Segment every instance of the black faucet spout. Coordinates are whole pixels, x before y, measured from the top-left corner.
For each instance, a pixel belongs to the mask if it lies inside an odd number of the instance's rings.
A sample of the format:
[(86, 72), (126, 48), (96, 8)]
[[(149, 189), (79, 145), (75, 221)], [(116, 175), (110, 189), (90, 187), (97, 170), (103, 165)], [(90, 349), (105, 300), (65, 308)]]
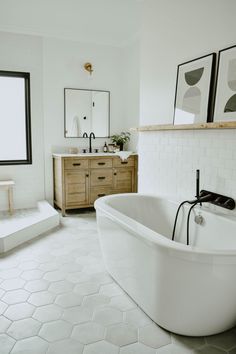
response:
[(89, 136), (89, 153), (92, 153), (92, 138), (95, 139), (95, 135), (92, 131)]

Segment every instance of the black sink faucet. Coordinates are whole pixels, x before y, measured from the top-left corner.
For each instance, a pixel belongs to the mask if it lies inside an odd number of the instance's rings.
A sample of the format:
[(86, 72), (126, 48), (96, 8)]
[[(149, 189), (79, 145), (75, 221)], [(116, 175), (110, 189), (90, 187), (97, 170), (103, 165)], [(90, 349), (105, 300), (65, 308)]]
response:
[(88, 136), (86, 132), (83, 133), (83, 138), (88, 138)]
[(91, 142), (92, 138), (95, 139), (95, 135), (92, 131), (89, 136), (89, 153), (92, 153), (92, 140)]

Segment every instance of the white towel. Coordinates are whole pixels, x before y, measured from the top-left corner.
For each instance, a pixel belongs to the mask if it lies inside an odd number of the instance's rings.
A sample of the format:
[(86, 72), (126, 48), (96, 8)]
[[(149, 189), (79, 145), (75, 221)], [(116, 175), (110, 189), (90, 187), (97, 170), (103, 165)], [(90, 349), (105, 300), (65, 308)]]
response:
[(68, 136), (71, 137), (79, 137), (79, 120), (78, 116), (74, 116), (72, 122)]
[(117, 151), (116, 154), (120, 157), (122, 161), (127, 160), (129, 156), (134, 152), (130, 151)]

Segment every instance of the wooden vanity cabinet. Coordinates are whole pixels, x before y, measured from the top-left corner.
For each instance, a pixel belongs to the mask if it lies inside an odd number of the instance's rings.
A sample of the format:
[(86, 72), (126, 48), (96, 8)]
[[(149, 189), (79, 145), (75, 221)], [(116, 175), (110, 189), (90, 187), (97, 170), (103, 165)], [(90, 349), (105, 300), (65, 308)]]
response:
[(97, 198), (107, 195), (119, 193), (129, 193), (137, 191), (137, 171), (138, 155), (131, 155), (127, 160), (123, 161), (117, 156), (93, 156), (89, 157), (87, 156), (73, 157), (64, 155), (56, 154), (53, 157), (54, 191), (54, 204), (62, 210), (62, 214), (65, 215), (66, 210), (81, 208), (92, 207)]

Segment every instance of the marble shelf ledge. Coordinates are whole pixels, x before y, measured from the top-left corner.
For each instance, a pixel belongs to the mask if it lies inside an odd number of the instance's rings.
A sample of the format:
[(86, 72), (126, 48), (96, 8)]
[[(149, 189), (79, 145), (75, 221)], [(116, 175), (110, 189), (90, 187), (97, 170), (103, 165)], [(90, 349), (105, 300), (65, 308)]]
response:
[(131, 128), (132, 131), (141, 132), (155, 131), (184, 130), (198, 130), (207, 129), (205, 130), (214, 129), (236, 129), (236, 121), (231, 121), (229, 122), (214, 122), (208, 123), (188, 124), (175, 125), (171, 124), (161, 125), (162, 124), (154, 125), (150, 125), (142, 126), (134, 128)]

